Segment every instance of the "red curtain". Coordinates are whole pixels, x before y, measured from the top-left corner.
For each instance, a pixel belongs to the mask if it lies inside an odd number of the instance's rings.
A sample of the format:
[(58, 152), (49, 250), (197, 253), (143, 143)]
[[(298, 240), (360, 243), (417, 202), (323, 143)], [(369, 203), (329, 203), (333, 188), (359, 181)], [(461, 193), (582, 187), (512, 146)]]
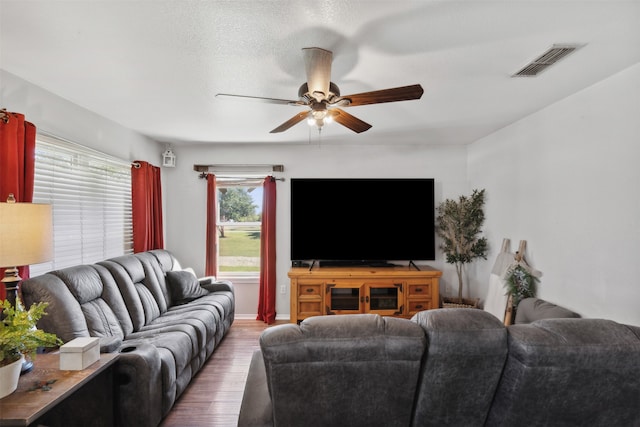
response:
[(268, 324), (272, 324), (275, 320), (276, 316), (276, 222), (276, 183), (273, 177), (269, 176), (265, 178), (263, 185), (263, 203), (261, 235), (261, 251), (260, 280), (258, 310), (257, 320), (261, 320)]
[[(33, 202), (36, 128), (32, 123), (26, 121), (23, 114), (2, 111), (3, 116), (0, 120), (0, 201), (5, 203), (9, 194), (13, 193), (17, 202)], [(24, 279), (29, 277), (29, 266), (20, 266), (19, 275)], [(4, 300), (6, 295), (4, 285), (0, 283), (0, 300)], [(4, 269), (0, 269), (0, 277), (4, 277)]]
[(133, 237), (134, 253), (157, 249), (164, 249), (163, 232), (162, 201), (161, 186), (161, 175), (160, 168), (143, 161), (135, 161), (132, 167), (132, 207)]
[(216, 211), (217, 207), (217, 198), (216, 177), (212, 174), (207, 174), (207, 211), (206, 234), (206, 251), (205, 276), (217, 276), (217, 248), (218, 244), (217, 235), (217, 226), (216, 219), (217, 215)]

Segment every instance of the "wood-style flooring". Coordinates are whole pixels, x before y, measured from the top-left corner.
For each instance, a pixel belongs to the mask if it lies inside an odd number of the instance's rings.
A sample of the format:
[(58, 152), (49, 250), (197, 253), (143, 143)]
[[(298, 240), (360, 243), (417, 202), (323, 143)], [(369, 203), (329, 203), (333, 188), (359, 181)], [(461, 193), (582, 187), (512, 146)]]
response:
[[(194, 378), (162, 423), (160, 427), (236, 427), (244, 388), (252, 353), (259, 348), (258, 339), (262, 331), (268, 327), (264, 322), (253, 320), (235, 320), (230, 329), (210, 358)], [(287, 322), (278, 320), (277, 324)]]

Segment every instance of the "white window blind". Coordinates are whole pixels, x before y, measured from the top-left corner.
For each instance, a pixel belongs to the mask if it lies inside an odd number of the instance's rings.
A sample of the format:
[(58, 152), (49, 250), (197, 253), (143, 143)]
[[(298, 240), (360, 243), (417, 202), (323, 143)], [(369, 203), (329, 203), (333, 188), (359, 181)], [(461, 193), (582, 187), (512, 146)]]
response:
[(31, 266), (31, 277), (50, 271), (76, 265), (94, 263), (109, 258), (133, 252), (132, 212), (131, 207), (131, 180), (130, 163), (68, 141), (45, 135), (38, 135), (36, 145), (34, 203), (52, 204), (53, 220), (54, 261)]

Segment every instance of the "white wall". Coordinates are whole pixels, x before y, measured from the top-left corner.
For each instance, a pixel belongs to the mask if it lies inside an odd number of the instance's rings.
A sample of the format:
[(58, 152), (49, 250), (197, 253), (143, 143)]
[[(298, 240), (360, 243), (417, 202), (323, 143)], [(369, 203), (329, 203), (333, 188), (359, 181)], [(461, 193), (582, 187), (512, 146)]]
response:
[(160, 158), (163, 148), (156, 142), (133, 131), (42, 89), (12, 74), (0, 69), (0, 96), (1, 108), (5, 108), (9, 111), (25, 114), (26, 120), (34, 124), (39, 132), (45, 131), (54, 135), (91, 148), (124, 160), (144, 160), (156, 165), (160, 164)]
[[(190, 265), (200, 274), (204, 273), (205, 255), (206, 201), (206, 184), (193, 169), (194, 164), (283, 164), (286, 172), (276, 175), (286, 178), (284, 182), (277, 182), (277, 287), (278, 291), (276, 307), (278, 318), (288, 318), (290, 312), (288, 271), (290, 267), (289, 228), (289, 186), (291, 177), (414, 177), (435, 178), (436, 203), (447, 197), (454, 197), (467, 190), (466, 163), (466, 147), (422, 147), (415, 145), (367, 145), (366, 141), (357, 145), (328, 144), (282, 145), (230, 145), (215, 147), (201, 145), (175, 148), (177, 166), (174, 170), (162, 169), (165, 177), (167, 245), (186, 265)], [(251, 285), (243, 284), (236, 287), (238, 316), (255, 318), (258, 288), (256, 284)], [(442, 263), (442, 256), (438, 254), (438, 261), (429, 264), (446, 270), (444, 284), (453, 283), (455, 274), (448, 265)], [(286, 285), (287, 293), (280, 294), (281, 285)]]
[(510, 238), (514, 251), (521, 239), (528, 241), (527, 252), (529, 263), (543, 272), (539, 287), (539, 297), (571, 308), (586, 317), (611, 319), (640, 326), (640, 190), (640, 119), (640, 65), (636, 65), (620, 73), (526, 118), (469, 146), (468, 167), (470, 186), (487, 190), (486, 233), (492, 245), (492, 253), (488, 262), (478, 263), (474, 288), (479, 296), (484, 295), (488, 275), (502, 238)]

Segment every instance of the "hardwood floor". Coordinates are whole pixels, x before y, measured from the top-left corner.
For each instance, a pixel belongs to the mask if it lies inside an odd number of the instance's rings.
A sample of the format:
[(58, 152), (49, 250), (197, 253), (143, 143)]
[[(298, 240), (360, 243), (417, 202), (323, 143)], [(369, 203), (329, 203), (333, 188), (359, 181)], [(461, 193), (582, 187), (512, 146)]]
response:
[[(261, 332), (268, 327), (265, 323), (254, 320), (235, 320), (227, 334), (206, 363), (176, 403), (169, 414), (162, 423), (161, 427), (236, 427), (246, 379), (251, 357), (254, 350), (259, 348), (258, 339)], [(288, 323), (285, 321), (279, 321), (275, 324)]]

